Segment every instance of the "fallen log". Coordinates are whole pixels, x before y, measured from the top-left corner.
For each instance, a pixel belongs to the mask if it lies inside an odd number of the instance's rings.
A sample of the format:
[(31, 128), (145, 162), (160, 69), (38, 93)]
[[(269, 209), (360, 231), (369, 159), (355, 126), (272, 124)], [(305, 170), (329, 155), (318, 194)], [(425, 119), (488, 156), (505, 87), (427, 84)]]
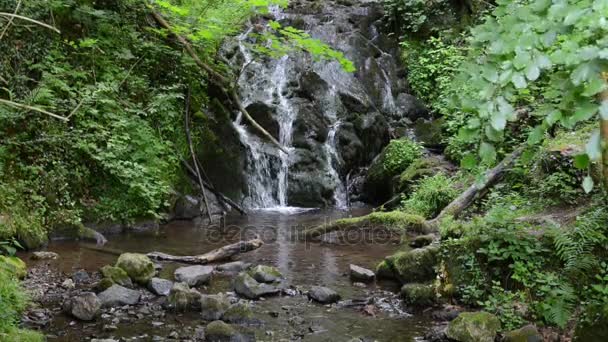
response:
[(246, 241), (240, 241), (236, 243), (224, 246), (201, 255), (187, 256), (178, 256), (157, 252), (153, 252), (147, 253), (147, 256), (152, 259), (187, 263), (194, 264), (207, 264), (228, 259), (236, 255), (254, 250), (259, 248), (263, 245), (263, 241), (257, 237)]

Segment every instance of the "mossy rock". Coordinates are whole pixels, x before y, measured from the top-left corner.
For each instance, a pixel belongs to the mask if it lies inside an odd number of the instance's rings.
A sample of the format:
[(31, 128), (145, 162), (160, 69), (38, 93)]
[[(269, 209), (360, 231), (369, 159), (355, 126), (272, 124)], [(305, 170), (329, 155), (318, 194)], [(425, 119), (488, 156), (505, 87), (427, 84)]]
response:
[(168, 303), (173, 309), (178, 311), (189, 310), (191, 309), (194, 310), (200, 309), (201, 301), (201, 294), (195, 289), (191, 289), (187, 284), (183, 283), (174, 283), (172, 288), (168, 297)]
[(101, 274), (106, 278), (110, 279), (116, 284), (127, 287), (132, 287), (133, 284), (127, 273), (121, 268), (107, 265), (100, 269)]
[(144, 254), (132, 253), (124, 253), (119, 256), (116, 265), (116, 267), (123, 269), (131, 279), (140, 284), (145, 285), (156, 273), (153, 262)]
[(249, 323), (255, 321), (254, 313), (249, 305), (242, 303), (236, 303), (229, 307), (222, 317), (222, 320), (230, 323), (241, 324)]
[(201, 295), (200, 299), (200, 303), (202, 315), (203, 320), (209, 321), (213, 321), (218, 320), (223, 316), (230, 306), (230, 300), (223, 295), (219, 294), (220, 295)]
[(429, 245), (435, 240), (436, 236), (432, 234), (427, 234), (425, 235), (420, 235), (415, 237), (410, 240), (408, 244), (412, 247), (415, 248), (419, 248), (424, 247)]
[(397, 278), (404, 283), (417, 282), (425, 282), (433, 280), (436, 276), (436, 269), (438, 262), (439, 247), (435, 244), (421, 248), (399, 252), (387, 258), (386, 260), (392, 267), (392, 268), (396, 273)]
[(533, 325), (528, 325), (518, 329), (507, 332), (503, 336), (503, 342), (542, 342), (543, 338), (536, 327)]
[(239, 334), (235, 328), (229, 324), (218, 320), (217, 320), (208, 324), (205, 330), (205, 336), (207, 341), (211, 341), (215, 342), (222, 341), (231, 341), (237, 338)]
[(98, 292), (102, 292), (115, 285), (115, 283), (112, 279), (108, 278), (102, 278), (96, 285), (96, 289)]
[(247, 272), (257, 281), (260, 282), (269, 283), (278, 281), (284, 277), (279, 270), (275, 267), (264, 265), (258, 265)]
[(5, 256), (0, 255), (0, 271), (6, 272), (19, 279), (23, 279), (27, 274), (27, 267), (24, 261), (17, 257), (13, 257)]
[(436, 298), (435, 287), (431, 284), (409, 283), (402, 286), (400, 293), (405, 302), (416, 307), (431, 306), (436, 302), (437, 296)]
[(375, 273), (376, 273), (376, 278), (381, 279), (396, 279), (395, 273), (394, 272), (390, 263), (385, 260), (383, 260), (377, 265)]
[(457, 318), (450, 322), (446, 334), (448, 338), (461, 342), (494, 342), (497, 333), (501, 328), (500, 320), (494, 315), (486, 312), (480, 311), (482, 312), (468, 312), (459, 314)]
[(586, 308), (583, 315), (581, 315), (575, 329), (573, 341), (578, 342), (602, 342), (608, 340), (608, 304), (602, 305), (592, 305)]

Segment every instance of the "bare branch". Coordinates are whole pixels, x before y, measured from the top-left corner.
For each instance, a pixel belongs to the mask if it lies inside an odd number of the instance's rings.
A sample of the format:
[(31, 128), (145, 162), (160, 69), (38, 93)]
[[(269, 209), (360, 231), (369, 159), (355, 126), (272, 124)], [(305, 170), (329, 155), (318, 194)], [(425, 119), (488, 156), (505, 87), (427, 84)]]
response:
[[(2, 40), (2, 39), (12, 24), (14, 17), (11, 17), (0, 35), (0, 40)], [(19, 11), (21, 4), (21, 0), (19, 0), (15, 9), (14, 14), (17, 14), (18, 10)]]
[(8, 17), (11, 18), (15, 18), (23, 20), (34, 23), (41, 26), (52, 30), (58, 33), (61, 33), (58, 29), (52, 26), (42, 22), (30, 18), (15, 14), (3, 12), (0, 12), (0, 16)]
[(1, 99), (0, 98), (0, 103), (8, 105), (17, 108), (29, 110), (38, 112), (52, 117), (61, 120), (65, 122), (69, 121), (69, 119), (65, 117), (55, 114), (39, 108), (26, 105), (7, 100)]

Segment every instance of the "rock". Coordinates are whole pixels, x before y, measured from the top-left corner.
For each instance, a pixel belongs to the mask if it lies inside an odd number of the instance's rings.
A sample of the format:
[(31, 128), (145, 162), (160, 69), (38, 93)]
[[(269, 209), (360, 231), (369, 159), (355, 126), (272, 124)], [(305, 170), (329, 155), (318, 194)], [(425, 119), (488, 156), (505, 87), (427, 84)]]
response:
[(93, 320), (99, 315), (102, 304), (101, 300), (94, 293), (90, 292), (85, 292), (85, 293), (69, 299), (64, 304), (64, 311), (81, 320), (85, 321), (89, 321)]
[(119, 285), (112, 285), (112, 286), (98, 295), (103, 307), (110, 307), (126, 305), (133, 305), (139, 302), (141, 295), (138, 291), (133, 290), (123, 287)]
[(447, 342), (449, 341), (446, 335), (447, 328), (447, 324), (442, 324), (440, 325), (434, 326), (427, 331), (424, 336), (424, 340), (430, 342)]
[(463, 310), (463, 308), (458, 306), (450, 305), (444, 305), (444, 306), (440, 308), (437, 310), (433, 311), (431, 315), (434, 320), (441, 321), (451, 321), (455, 319)]
[(248, 272), (256, 281), (264, 283), (270, 283), (278, 281), (283, 277), (279, 270), (275, 267), (263, 265), (258, 265)]
[(148, 282), (147, 287), (150, 291), (156, 295), (161, 296), (168, 296), (170, 293), (173, 286), (173, 282), (165, 279), (157, 278), (153, 278)]
[(217, 271), (231, 273), (237, 273), (245, 270), (249, 268), (251, 265), (250, 263), (246, 263), (241, 261), (234, 261), (236, 262), (225, 263), (227, 264), (218, 265), (216, 268)]
[(53, 260), (57, 259), (59, 255), (57, 253), (45, 251), (38, 251), (33, 253), (31, 257), (33, 260)]
[(108, 278), (103, 278), (97, 283), (95, 287), (97, 291), (102, 292), (114, 285), (115, 285), (114, 281), (112, 279)]
[(211, 266), (205, 266), (197, 265), (195, 266), (181, 267), (175, 270), (174, 275), (175, 279), (179, 282), (187, 283), (190, 286), (195, 286), (207, 283), (210, 279), (212, 275), (214, 268)]
[(236, 293), (249, 299), (255, 299), (259, 298), (263, 296), (272, 295), (278, 294), (281, 290), (273, 286), (264, 283), (260, 283), (253, 278), (249, 274), (242, 272), (234, 279), (233, 286)]
[(68, 278), (62, 282), (61, 287), (65, 289), (74, 289), (75, 287), (74, 281), (72, 279)]
[(397, 96), (396, 103), (401, 115), (406, 117), (412, 120), (415, 120), (419, 118), (423, 118), (428, 116), (428, 110), (425, 108), (423, 103), (414, 96), (406, 93), (402, 93)]
[(172, 288), (168, 297), (168, 302), (172, 307), (173, 309), (180, 310), (195, 310), (200, 309), (200, 302), (201, 294), (195, 289), (191, 289), (187, 284), (183, 283), (174, 283)]
[(340, 295), (336, 292), (326, 287), (317, 286), (313, 286), (308, 293), (308, 297), (318, 302), (323, 304), (327, 304), (334, 303), (340, 300)]
[(573, 341), (577, 342), (598, 341), (606, 341), (606, 337), (608, 336), (608, 304), (600, 305), (602, 304), (596, 304), (594, 305), (590, 305), (586, 308), (584, 314), (580, 317), (585, 317), (588, 319), (579, 319), (576, 325), (573, 338)]
[(369, 282), (374, 280), (375, 276), (374, 272), (370, 270), (356, 265), (350, 264), (349, 266), (351, 279), (357, 280), (365, 282)]
[(424, 306), (430, 306), (434, 304), (436, 300), (435, 290), (434, 286), (430, 284), (409, 283), (404, 285), (403, 285), (400, 292), (406, 303), (417, 307)]
[(462, 313), (455, 319), (449, 323), (446, 334), (448, 338), (461, 342), (493, 342), (497, 333), (501, 329), (501, 324), (499, 320), (495, 315), (483, 311), (479, 312), (468, 312)]
[(396, 276), (402, 283), (417, 282), (424, 282), (434, 280), (436, 276), (435, 268), (438, 262), (437, 257), (440, 248), (436, 245), (430, 245), (426, 247), (403, 252), (399, 252), (387, 258), (386, 260), (396, 272)]
[(503, 342), (542, 342), (543, 338), (542, 336), (534, 325), (528, 325), (518, 329), (504, 333), (503, 338)]
[(425, 235), (421, 235), (417, 236), (414, 238), (409, 242), (409, 246), (415, 248), (419, 248), (430, 245), (433, 241), (435, 237), (433, 234), (429, 234)]
[(388, 261), (384, 260), (378, 264), (376, 268), (376, 277), (380, 279), (395, 279), (396, 277), (391, 265)]
[(106, 278), (110, 279), (116, 284), (126, 287), (132, 287), (133, 283), (127, 274), (122, 268), (106, 265), (100, 269), (101, 274)]
[(243, 336), (231, 325), (218, 320), (219, 321), (214, 321), (208, 324), (205, 331), (206, 340), (212, 342), (237, 342), (246, 341), (250, 340)]
[(84, 270), (79, 270), (75, 272), (74, 272), (72, 276), (72, 280), (76, 283), (74, 284), (80, 284), (89, 283), (91, 280), (90, 275)]
[(14, 276), (19, 279), (24, 278), (27, 274), (27, 267), (25, 263), (20, 259), (16, 257), (12, 257), (0, 255), (0, 271), (5, 272)]
[(202, 319), (208, 321), (212, 321), (219, 320), (224, 314), (230, 306), (230, 300), (226, 297), (222, 295), (201, 295), (200, 300), (200, 304), (202, 315)]
[(231, 305), (221, 318), (223, 321), (231, 323), (240, 324), (247, 324), (255, 321), (254, 314), (249, 305), (242, 303), (237, 303), (232, 305)]
[(116, 266), (124, 270), (131, 279), (139, 284), (146, 285), (150, 279), (154, 276), (156, 272), (154, 266), (154, 264), (146, 255), (137, 253), (124, 253), (119, 256), (117, 261)]
[(188, 195), (180, 196), (177, 200), (174, 207), (174, 219), (178, 219), (189, 220), (200, 216), (201, 214), (200, 205), (199, 201), (196, 197)]

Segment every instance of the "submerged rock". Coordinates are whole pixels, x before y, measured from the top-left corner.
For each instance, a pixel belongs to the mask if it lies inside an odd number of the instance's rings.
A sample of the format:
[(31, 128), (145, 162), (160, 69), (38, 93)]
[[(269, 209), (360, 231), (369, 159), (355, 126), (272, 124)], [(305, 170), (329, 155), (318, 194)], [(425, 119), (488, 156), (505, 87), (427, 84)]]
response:
[(165, 279), (159, 278), (153, 278), (148, 282), (147, 287), (151, 292), (159, 296), (168, 296), (170, 293), (173, 286), (173, 282)]
[(140, 284), (146, 285), (151, 278), (157, 273), (154, 267), (154, 264), (146, 255), (137, 253), (124, 253), (119, 256), (117, 261), (116, 266), (124, 270), (128, 275), (131, 279)]
[(334, 303), (340, 300), (340, 295), (333, 290), (326, 287), (317, 286), (313, 286), (308, 293), (308, 297), (313, 300), (323, 304), (327, 304)]
[(127, 305), (133, 305), (138, 303), (141, 295), (138, 291), (132, 290), (119, 285), (114, 285), (102, 292), (98, 296), (101, 301), (103, 307), (109, 307)]
[(536, 327), (533, 325), (528, 325), (518, 329), (514, 330), (504, 333), (503, 338), (503, 342), (542, 342), (543, 338)]
[(53, 260), (58, 258), (59, 256), (57, 253), (45, 251), (38, 251), (33, 253), (31, 258), (34, 260)]
[(200, 299), (202, 295), (195, 289), (191, 289), (186, 283), (174, 283), (172, 288), (168, 297), (168, 302), (171, 307), (176, 310), (195, 310), (200, 309)]
[(81, 320), (85, 321), (89, 321), (93, 320), (99, 315), (102, 304), (101, 300), (93, 292), (87, 292), (69, 299), (64, 303), (64, 311)]
[(278, 281), (283, 277), (279, 270), (275, 267), (263, 265), (259, 265), (251, 269), (249, 273), (256, 281), (266, 283), (270, 283)]
[(434, 304), (436, 300), (435, 287), (431, 284), (409, 283), (402, 286), (400, 294), (404, 298), (405, 302), (411, 305), (416, 306), (430, 306)]
[(202, 319), (208, 321), (212, 321), (219, 320), (224, 314), (230, 306), (230, 300), (223, 295), (202, 295), (200, 298), (200, 304), (202, 315)]
[(242, 271), (235, 279), (233, 285), (236, 293), (249, 299), (256, 299), (265, 296), (278, 294), (281, 291), (277, 287), (263, 283), (260, 283), (248, 274)]
[(374, 280), (375, 276), (374, 272), (370, 270), (356, 265), (350, 264), (349, 266), (350, 272), (350, 276), (352, 279), (361, 281), (365, 282), (369, 282)]
[(207, 266), (195, 265), (197, 266), (180, 267), (174, 272), (174, 276), (177, 281), (186, 283), (190, 286), (196, 286), (201, 285), (207, 283), (210, 279), (212, 275), (214, 268), (211, 266)]
[(133, 283), (127, 274), (122, 268), (106, 265), (100, 269), (101, 274), (106, 278), (111, 279), (113, 283), (123, 286), (128, 287), (132, 287)]
[(481, 312), (468, 312), (462, 313), (455, 319), (449, 323), (446, 334), (448, 338), (461, 342), (493, 342), (497, 333), (501, 327), (500, 320), (494, 315), (483, 311)]

